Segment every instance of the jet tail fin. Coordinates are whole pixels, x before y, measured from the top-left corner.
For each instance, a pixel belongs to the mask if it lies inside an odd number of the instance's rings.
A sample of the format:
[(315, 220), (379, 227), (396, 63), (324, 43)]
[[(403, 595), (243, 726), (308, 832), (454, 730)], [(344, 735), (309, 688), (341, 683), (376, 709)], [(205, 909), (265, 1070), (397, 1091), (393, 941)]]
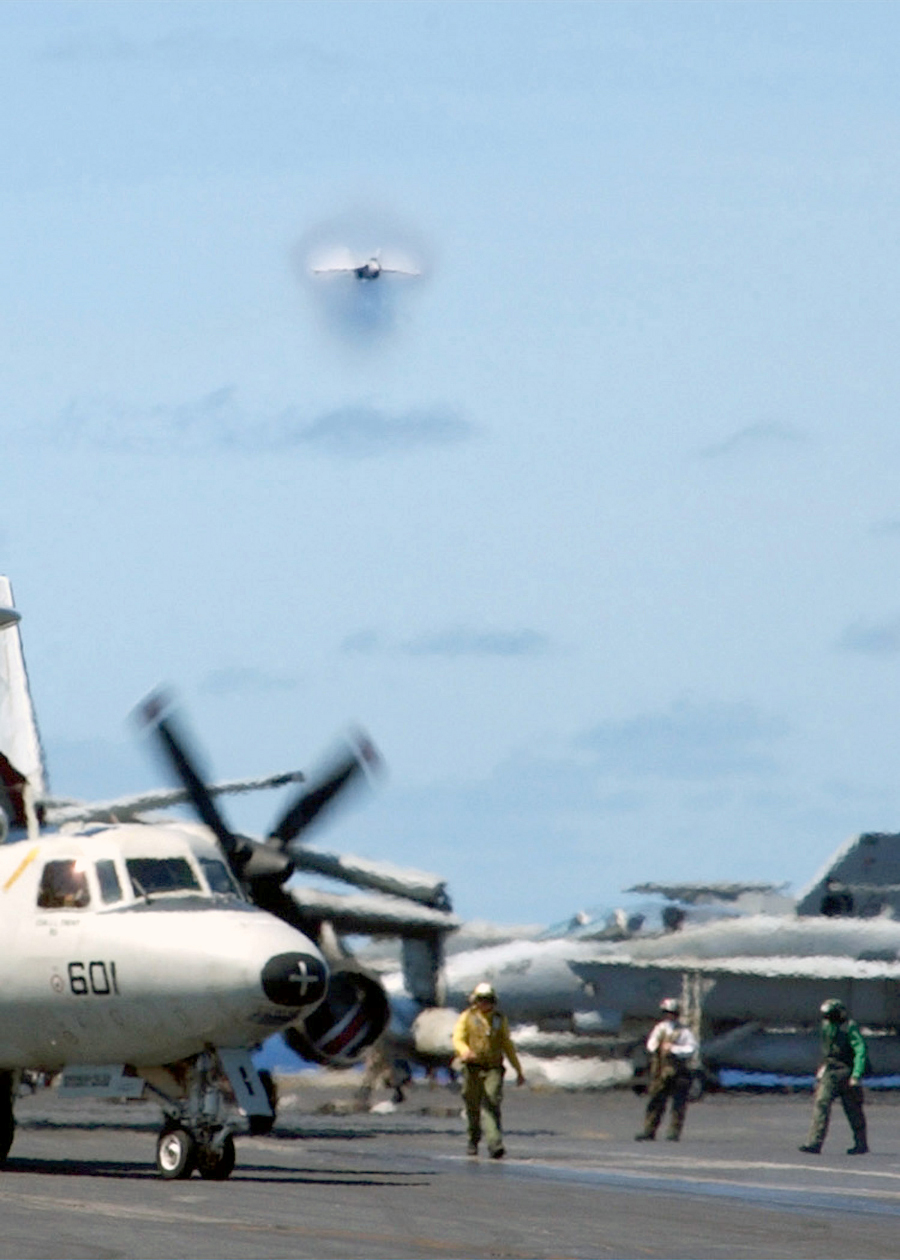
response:
[(38, 805), (47, 792), (47, 780), (44, 754), (39, 735), (30, 691), (19, 629), (19, 615), (15, 609), (11, 584), (6, 576), (0, 576), (0, 814), (0, 832), (12, 828), (25, 830), (34, 836), (39, 828)]
[(888, 911), (896, 918), (900, 918), (900, 834), (884, 833), (863, 833), (852, 837), (840, 847), (810, 884), (799, 893), (796, 905), (796, 914), (859, 917), (873, 917)]

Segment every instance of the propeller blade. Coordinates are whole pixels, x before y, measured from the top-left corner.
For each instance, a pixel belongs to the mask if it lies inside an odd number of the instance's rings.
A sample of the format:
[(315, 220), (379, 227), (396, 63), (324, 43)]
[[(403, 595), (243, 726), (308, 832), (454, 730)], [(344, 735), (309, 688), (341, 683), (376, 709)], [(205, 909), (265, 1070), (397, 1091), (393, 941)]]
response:
[(382, 763), (374, 746), (367, 736), (360, 734), (352, 742), (350, 751), (336, 762), (321, 778), (310, 787), (302, 791), (269, 833), (269, 841), (274, 843), (283, 851), (331, 805), (335, 798), (373, 771)]
[(177, 733), (171, 716), (164, 716), (165, 710), (170, 707), (171, 701), (164, 693), (155, 692), (138, 706), (137, 713), (140, 722), (155, 732), (166, 759), (184, 788), (190, 801), (201, 820), (216, 836), (235, 875), (240, 879), (245, 859), (240, 841), (229, 829), (213, 801), (212, 797), (187, 752), (183, 738)]

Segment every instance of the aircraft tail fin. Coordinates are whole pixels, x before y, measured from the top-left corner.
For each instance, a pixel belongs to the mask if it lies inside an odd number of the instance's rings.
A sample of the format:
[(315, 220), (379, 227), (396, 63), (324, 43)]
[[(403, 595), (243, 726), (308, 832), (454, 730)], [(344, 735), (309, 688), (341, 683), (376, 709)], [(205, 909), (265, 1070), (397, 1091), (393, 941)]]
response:
[(0, 814), (0, 832), (12, 828), (26, 830), (33, 835), (38, 829), (38, 804), (47, 793), (47, 779), (44, 753), (37, 727), (19, 631), (19, 615), (15, 608), (11, 584), (6, 576), (0, 576)]
[(872, 917), (887, 912), (900, 919), (900, 834), (884, 833), (863, 833), (852, 837), (841, 846), (808, 886), (797, 895), (796, 912), (801, 915), (823, 914), (829, 916)]

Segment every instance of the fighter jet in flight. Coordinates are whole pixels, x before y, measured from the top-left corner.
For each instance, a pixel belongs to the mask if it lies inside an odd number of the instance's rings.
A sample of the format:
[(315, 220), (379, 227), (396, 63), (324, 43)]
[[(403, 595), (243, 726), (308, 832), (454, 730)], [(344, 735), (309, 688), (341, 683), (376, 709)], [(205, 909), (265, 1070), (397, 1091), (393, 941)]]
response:
[(388, 261), (382, 261), (382, 249), (360, 262), (359, 255), (354, 255), (349, 248), (339, 248), (326, 260), (321, 260), (321, 265), (312, 266), (311, 270), (313, 275), (350, 275), (362, 281), (375, 281), (383, 275), (394, 275), (410, 277), (419, 277), (424, 273), (403, 256), (396, 255)]

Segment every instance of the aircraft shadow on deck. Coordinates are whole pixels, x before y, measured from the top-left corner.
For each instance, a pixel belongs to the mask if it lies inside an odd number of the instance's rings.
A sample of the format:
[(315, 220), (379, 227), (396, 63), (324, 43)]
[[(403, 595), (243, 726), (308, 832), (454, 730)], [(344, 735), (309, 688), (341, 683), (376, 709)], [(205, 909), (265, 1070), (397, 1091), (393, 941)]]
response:
[[(236, 1181), (261, 1182), (267, 1184), (299, 1184), (357, 1187), (397, 1187), (424, 1188), (439, 1174), (433, 1170), (391, 1170), (382, 1174), (374, 1174), (369, 1169), (357, 1174), (347, 1169), (286, 1169), (280, 1166), (264, 1164), (245, 1164), (229, 1180)], [(4, 1169), (5, 1176), (20, 1174), (126, 1180), (159, 1181), (154, 1165), (135, 1161), (27, 1158), (10, 1157)]]

